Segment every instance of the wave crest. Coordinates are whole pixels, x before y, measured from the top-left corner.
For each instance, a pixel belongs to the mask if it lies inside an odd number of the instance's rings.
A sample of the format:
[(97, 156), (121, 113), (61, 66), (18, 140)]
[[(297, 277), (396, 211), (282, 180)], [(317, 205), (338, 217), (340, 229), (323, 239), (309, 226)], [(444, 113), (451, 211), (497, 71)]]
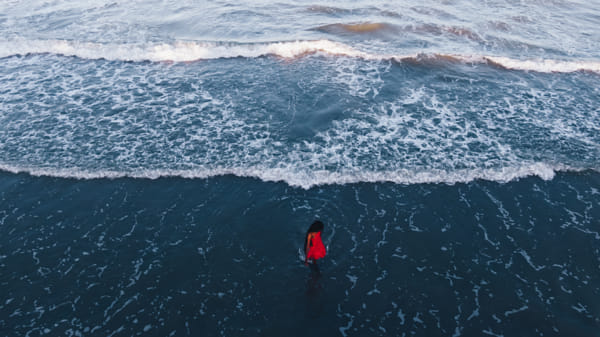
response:
[(61, 40), (33, 40), (31, 41), (0, 41), (0, 57), (34, 54), (55, 54), (67, 56), (74, 56), (87, 59), (102, 59), (127, 61), (184, 62), (211, 59), (243, 57), (250, 58), (272, 55), (287, 58), (292, 58), (319, 52), (335, 55), (344, 55), (352, 57), (372, 58), (366, 53), (362, 53), (347, 45), (327, 40), (275, 42), (269, 43), (251, 43), (245, 44), (225, 42), (205, 42), (177, 41), (173, 43), (162, 43), (143, 45), (117, 44), (106, 44)]
[(553, 166), (548, 164), (536, 162), (519, 166), (510, 167), (448, 171), (438, 170), (423, 170), (414, 172), (409, 170), (374, 172), (370, 171), (350, 172), (334, 172), (323, 170), (306, 172), (302, 171), (295, 171), (288, 168), (269, 168), (259, 167), (237, 168), (204, 168), (180, 170), (174, 169), (144, 169), (128, 172), (105, 170), (96, 171), (78, 168), (46, 168), (22, 167), (0, 164), (0, 170), (15, 174), (24, 173), (34, 176), (41, 176), (76, 179), (112, 179), (123, 178), (146, 179), (155, 179), (167, 177), (177, 177), (189, 179), (204, 179), (221, 176), (231, 175), (239, 177), (256, 178), (266, 182), (283, 182), (293, 187), (307, 189), (323, 185), (337, 185), (361, 183), (391, 183), (408, 185), (413, 184), (439, 183), (452, 185), (459, 183), (467, 183), (477, 180), (484, 180), (504, 183), (532, 176), (547, 180), (553, 179), (556, 173), (569, 171), (580, 172), (590, 169), (573, 168), (566, 166)]
[(600, 61), (595, 60), (581, 61), (568, 61), (545, 59), (522, 60), (499, 56), (444, 54), (439, 53), (410, 55), (389, 55), (364, 52), (343, 43), (324, 39), (316, 40), (240, 44), (228, 42), (203, 42), (179, 41), (172, 43), (161, 43), (144, 45), (106, 44), (61, 40), (0, 41), (0, 58), (22, 55), (37, 54), (52, 54), (77, 57), (87, 59), (102, 59), (119, 61), (184, 62), (213, 59), (242, 57), (253, 58), (271, 55), (284, 58), (295, 58), (318, 53), (329, 55), (382, 61), (393, 60), (402, 63), (428, 64), (432, 62), (480, 63), (489, 64), (507, 69), (521, 70), (525, 71), (566, 73), (580, 71), (600, 73)]

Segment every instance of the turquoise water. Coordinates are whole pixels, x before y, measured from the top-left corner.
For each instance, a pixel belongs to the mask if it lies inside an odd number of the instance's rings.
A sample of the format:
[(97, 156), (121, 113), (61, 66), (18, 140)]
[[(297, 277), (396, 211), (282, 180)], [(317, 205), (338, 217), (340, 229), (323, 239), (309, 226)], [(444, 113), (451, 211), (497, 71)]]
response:
[[(316, 335), (596, 336), (600, 330), (600, 107), (600, 37), (597, 33), (600, 13), (593, 4), (573, 2), (449, 1), (423, 3), (345, 2), (332, 4), (259, 2), (198, 4), (193, 2), (13, 2), (0, 4), (0, 248), (0, 332), (4, 335), (154, 335), (159, 336)], [(324, 221), (328, 255), (317, 271), (304, 266), (298, 257), (306, 230), (315, 217)]]

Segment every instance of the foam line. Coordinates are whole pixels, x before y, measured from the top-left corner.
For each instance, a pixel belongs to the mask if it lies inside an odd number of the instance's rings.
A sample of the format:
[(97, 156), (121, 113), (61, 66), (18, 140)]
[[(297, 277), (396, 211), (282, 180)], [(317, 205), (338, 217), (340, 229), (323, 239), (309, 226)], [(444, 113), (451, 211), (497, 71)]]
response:
[[(15, 174), (24, 173), (34, 176), (41, 176), (87, 180), (92, 179), (112, 179), (123, 178), (146, 179), (156, 179), (166, 177), (178, 177), (190, 179), (203, 179), (228, 175), (250, 178), (256, 178), (266, 182), (283, 182), (293, 187), (299, 187), (305, 189), (323, 185), (339, 185), (359, 183), (377, 183), (388, 182), (408, 185), (413, 184), (440, 183), (452, 185), (458, 183), (467, 183), (477, 180), (485, 180), (503, 183), (531, 176), (536, 176), (544, 180), (552, 180), (557, 172), (581, 172), (589, 169), (560, 166), (553, 166), (542, 163), (533, 163), (516, 167), (505, 167), (497, 169), (486, 169), (458, 170), (449, 172), (440, 170), (422, 170), (415, 172), (409, 170), (374, 172), (354, 172), (350, 173), (332, 172), (323, 170), (310, 172), (295, 172), (288, 169), (255, 167), (243, 168), (204, 168), (184, 170), (168, 169), (144, 169), (128, 172), (105, 170), (96, 171), (76, 168), (46, 168), (22, 167), (0, 164), (0, 170)], [(600, 173), (600, 168), (594, 170)]]
[(0, 58), (19, 55), (40, 54), (44, 53), (78, 57), (88, 59), (101, 59), (126, 61), (179, 62), (187, 62), (212, 59), (241, 57), (252, 58), (270, 55), (285, 58), (295, 58), (317, 53), (321, 53), (334, 56), (342, 56), (372, 60), (394, 60), (398, 62), (419, 63), (436, 62), (485, 63), (509, 69), (550, 73), (566, 73), (580, 71), (586, 71), (600, 73), (600, 61), (596, 60), (578, 61), (571, 61), (544, 59), (522, 60), (499, 56), (443, 54), (438, 53), (411, 55), (380, 55), (361, 51), (343, 43), (322, 39), (323, 40), (258, 43), (204, 42), (182, 41), (144, 45), (122, 44), (104, 44), (63, 40), (20, 40), (0, 41)]
[(170, 44), (162, 43), (147, 45), (107, 44), (61, 40), (35, 40), (31, 41), (0, 41), (0, 57), (7, 57), (16, 55), (39, 54), (47, 53), (91, 59), (100, 59), (130, 61), (148, 61), (159, 62), (163, 61), (186, 62), (209, 59), (244, 57), (251, 58), (269, 55), (273, 55), (285, 58), (293, 58), (308, 54), (322, 52), (327, 54), (369, 58), (368, 54), (356, 50), (344, 44), (326, 40), (278, 42), (268, 43), (242, 44), (237, 43), (195, 42), (178, 41)]
[(503, 57), (485, 56), (483, 58), (493, 64), (495, 64), (508, 69), (522, 70), (540, 72), (549, 72), (566, 73), (580, 71), (587, 71), (600, 73), (600, 62), (596, 61), (563, 61), (543, 59), (537, 60), (519, 60)]

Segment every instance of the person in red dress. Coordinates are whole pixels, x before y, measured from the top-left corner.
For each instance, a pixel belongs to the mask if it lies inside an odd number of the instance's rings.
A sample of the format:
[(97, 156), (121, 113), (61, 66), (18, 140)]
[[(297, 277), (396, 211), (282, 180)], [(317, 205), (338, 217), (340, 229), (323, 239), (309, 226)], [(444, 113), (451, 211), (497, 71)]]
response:
[(321, 221), (317, 220), (311, 224), (306, 234), (304, 246), (305, 256), (305, 264), (308, 264), (309, 260), (314, 263), (317, 260), (323, 258), (326, 254), (326, 250), (321, 238), (321, 233), (324, 228), (324, 225)]

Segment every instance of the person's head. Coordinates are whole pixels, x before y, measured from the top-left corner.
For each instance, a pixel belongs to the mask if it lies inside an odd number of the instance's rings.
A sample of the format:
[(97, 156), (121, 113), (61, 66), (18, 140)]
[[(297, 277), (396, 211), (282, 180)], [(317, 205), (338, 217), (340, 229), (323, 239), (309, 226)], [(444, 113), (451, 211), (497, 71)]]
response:
[(315, 220), (311, 225), (308, 230), (307, 233), (316, 232), (320, 232), (324, 229), (324, 225), (321, 221), (317, 220)]

